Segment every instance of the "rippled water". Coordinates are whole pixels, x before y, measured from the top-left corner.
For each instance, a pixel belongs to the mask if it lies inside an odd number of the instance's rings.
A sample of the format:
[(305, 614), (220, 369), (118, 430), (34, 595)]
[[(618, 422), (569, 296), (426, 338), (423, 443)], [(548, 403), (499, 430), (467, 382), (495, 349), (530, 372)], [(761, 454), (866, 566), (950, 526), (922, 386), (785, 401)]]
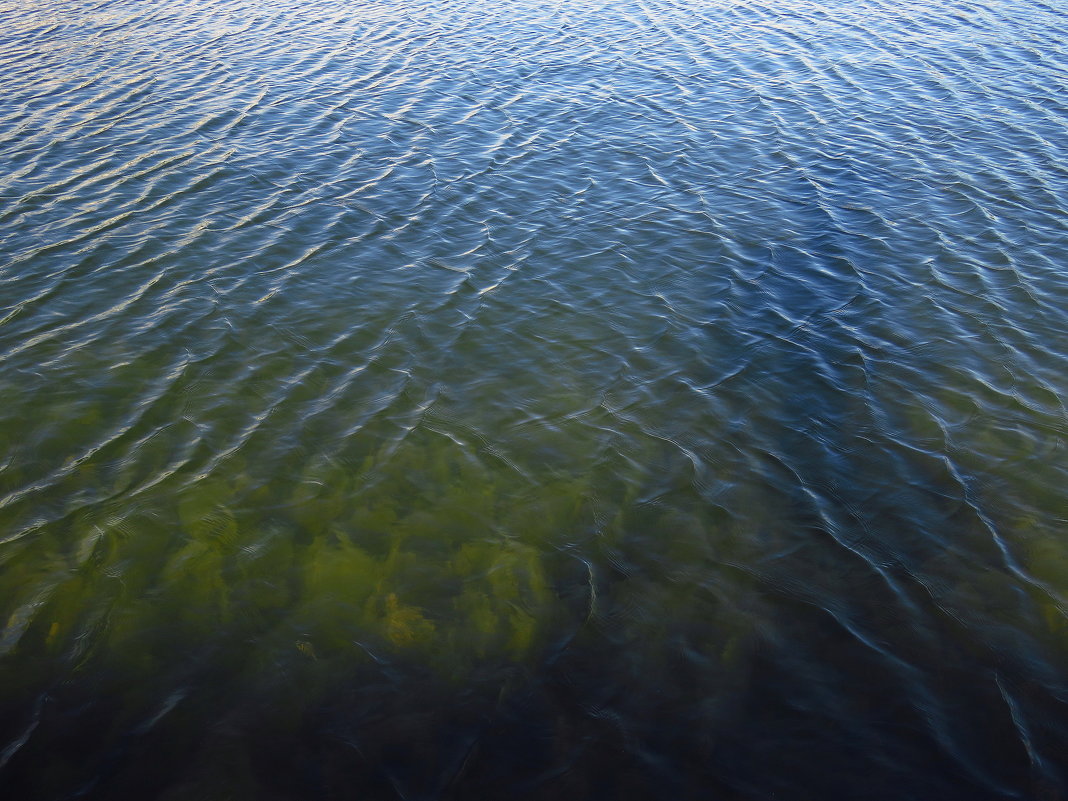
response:
[(14, 799), (1068, 799), (1068, 94), (1068, 10), (1036, 1), (651, 0), (439, 2), (0, 1), (0, 795)]

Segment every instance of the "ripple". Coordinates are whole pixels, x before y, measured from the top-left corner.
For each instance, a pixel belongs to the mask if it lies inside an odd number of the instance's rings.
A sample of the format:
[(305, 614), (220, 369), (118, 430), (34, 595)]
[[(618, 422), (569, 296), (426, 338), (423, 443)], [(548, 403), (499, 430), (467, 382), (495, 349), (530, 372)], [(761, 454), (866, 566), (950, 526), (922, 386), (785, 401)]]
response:
[(682, 0), (372, 4), (43, 2), (0, 2), (0, 157), (0, 436), (0, 788), (27, 800), (74, 795), (296, 797), (346, 795), (622, 797), (1023, 798), (1065, 793), (1068, 550), (1062, 546), (1066, 470), (1064, 221), (1067, 204), (1064, 10), (1037, 2), (686, 2)]

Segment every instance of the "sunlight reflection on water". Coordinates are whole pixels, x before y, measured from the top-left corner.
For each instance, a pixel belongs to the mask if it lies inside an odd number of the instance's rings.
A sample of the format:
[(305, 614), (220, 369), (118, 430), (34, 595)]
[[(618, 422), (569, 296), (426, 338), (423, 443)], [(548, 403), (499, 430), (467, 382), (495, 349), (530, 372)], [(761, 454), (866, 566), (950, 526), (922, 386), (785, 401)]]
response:
[(213, 3), (0, 3), (0, 155), (0, 548), (0, 789), (16, 798), (496, 798), (1057, 798), (1066, 793), (1068, 544), (1065, 540), (1065, 142), (1063, 11), (1038, 3), (597, 3)]

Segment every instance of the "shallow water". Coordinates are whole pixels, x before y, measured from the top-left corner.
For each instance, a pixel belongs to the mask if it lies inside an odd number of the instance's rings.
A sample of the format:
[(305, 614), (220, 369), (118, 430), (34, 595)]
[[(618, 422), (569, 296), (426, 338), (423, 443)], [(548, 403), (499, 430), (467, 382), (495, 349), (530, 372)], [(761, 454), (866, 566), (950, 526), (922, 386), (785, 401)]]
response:
[(0, 796), (23, 799), (652, 799), (1068, 799), (1068, 279), (1068, 11), (1044, 2), (570, 2), (24, 2), (0, 0)]

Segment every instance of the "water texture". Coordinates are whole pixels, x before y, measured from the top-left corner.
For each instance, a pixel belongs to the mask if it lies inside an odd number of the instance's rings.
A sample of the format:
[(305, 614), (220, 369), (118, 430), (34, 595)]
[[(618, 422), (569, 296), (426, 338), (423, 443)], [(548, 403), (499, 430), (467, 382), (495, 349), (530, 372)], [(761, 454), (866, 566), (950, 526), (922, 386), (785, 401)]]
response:
[(0, 797), (15, 799), (813, 799), (1068, 799), (1068, 9), (1034, 0), (469, 2), (0, 0)]

